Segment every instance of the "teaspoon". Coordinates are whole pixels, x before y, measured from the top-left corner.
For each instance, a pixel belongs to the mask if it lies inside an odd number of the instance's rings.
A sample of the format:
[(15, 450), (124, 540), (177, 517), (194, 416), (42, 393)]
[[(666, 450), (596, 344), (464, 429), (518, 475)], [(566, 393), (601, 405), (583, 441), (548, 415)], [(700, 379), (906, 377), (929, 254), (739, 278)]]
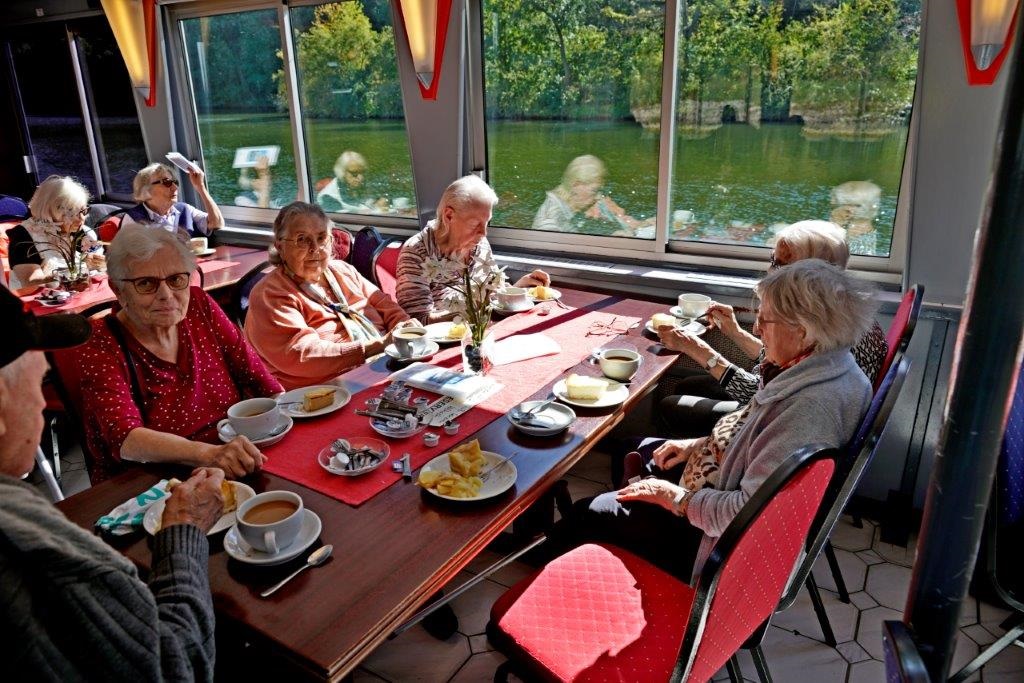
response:
[(317, 566), (321, 564), (329, 558), (333, 550), (333, 546), (329, 544), (322, 547), (310, 554), (305, 563), (294, 572), (270, 588), (260, 593), (261, 597), (267, 598), (304, 570), (308, 568)]

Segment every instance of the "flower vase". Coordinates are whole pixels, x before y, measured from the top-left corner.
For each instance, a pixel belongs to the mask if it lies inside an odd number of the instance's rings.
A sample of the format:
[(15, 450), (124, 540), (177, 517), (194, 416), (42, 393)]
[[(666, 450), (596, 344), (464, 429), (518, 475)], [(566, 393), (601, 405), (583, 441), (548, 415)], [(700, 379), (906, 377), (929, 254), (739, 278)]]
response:
[(57, 272), (57, 277), (60, 288), (65, 291), (72, 292), (81, 292), (86, 290), (90, 286), (88, 272), (82, 271), (72, 274), (66, 269), (62, 269)]
[(461, 341), (462, 361), (464, 374), (479, 375), (487, 374), (493, 366), (492, 358), (494, 343), (492, 336), (486, 332), (481, 343), (477, 344), (471, 331), (467, 331)]

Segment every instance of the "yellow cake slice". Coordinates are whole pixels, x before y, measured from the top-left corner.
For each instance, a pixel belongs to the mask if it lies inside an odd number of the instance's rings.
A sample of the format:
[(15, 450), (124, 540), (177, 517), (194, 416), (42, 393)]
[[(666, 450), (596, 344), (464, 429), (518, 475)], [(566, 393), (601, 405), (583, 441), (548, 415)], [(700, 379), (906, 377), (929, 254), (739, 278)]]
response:
[(608, 387), (607, 382), (602, 379), (583, 375), (571, 374), (566, 381), (566, 390), (570, 399), (577, 400), (595, 400), (599, 399)]
[(328, 407), (333, 403), (336, 388), (321, 387), (304, 392), (303, 398), (303, 411), (310, 412)]
[(671, 327), (676, 325), (676, 318), (670, 314), (658, 313), (652, 316), (650, 321), (652, 327), (656, 330), (662, 326), (669, 326)]

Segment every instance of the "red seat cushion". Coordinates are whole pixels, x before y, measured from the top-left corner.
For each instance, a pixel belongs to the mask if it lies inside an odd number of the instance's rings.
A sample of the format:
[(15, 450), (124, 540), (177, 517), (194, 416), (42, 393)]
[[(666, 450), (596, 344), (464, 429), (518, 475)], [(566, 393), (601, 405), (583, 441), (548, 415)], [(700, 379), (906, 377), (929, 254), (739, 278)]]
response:
[(530, 579), (524, 580), (504, 594), (492, 607), (491, 622), (495, 627), (493, 636), (504, 641), (502, 650), (525, 664), (544, 668), (534, 673), (552, 681), (664, 681), (669, 678), (677, 659), (694, 594), (689, 586), (635, 555), (616, 547), (588, 544), (562, 555)]
[(399, 256), (401, 252), (401, 242), (392, 242), (379, 251), (374, 260), (374, 272), (378, 286), (385, 293), (393, 299), (396, 299), (397, 281), (397, 265)]
[(119, 231), (124, 215), (120, 215), (112, 216), (106, 219), (96, 226), (95, 231), (99, 240), (107, 242), (112, 241)]
[(352, 249), (353, 239), (352, 235), (345, 229), (336, 226), (331, 232), (332, 244), (332, 259), (347, 261), (350, 253)]

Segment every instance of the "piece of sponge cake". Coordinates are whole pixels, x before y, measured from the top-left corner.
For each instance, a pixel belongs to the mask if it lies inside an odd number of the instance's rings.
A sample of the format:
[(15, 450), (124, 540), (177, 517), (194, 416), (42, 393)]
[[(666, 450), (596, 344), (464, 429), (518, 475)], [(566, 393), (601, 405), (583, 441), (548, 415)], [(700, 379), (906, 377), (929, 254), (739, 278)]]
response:
[(324, 408), (329, 407), (333, 402), (336, 389), (327, 387), (319, 387), (305, 392), (303, 396), (303, 411), (310, 412)]
[(566, 380), (566, 390), (570, 399), (577, 400), (596, 400), (600, 398), (608, 387), (608, 383), (604, 379), (575, 374), (571, 374)]

